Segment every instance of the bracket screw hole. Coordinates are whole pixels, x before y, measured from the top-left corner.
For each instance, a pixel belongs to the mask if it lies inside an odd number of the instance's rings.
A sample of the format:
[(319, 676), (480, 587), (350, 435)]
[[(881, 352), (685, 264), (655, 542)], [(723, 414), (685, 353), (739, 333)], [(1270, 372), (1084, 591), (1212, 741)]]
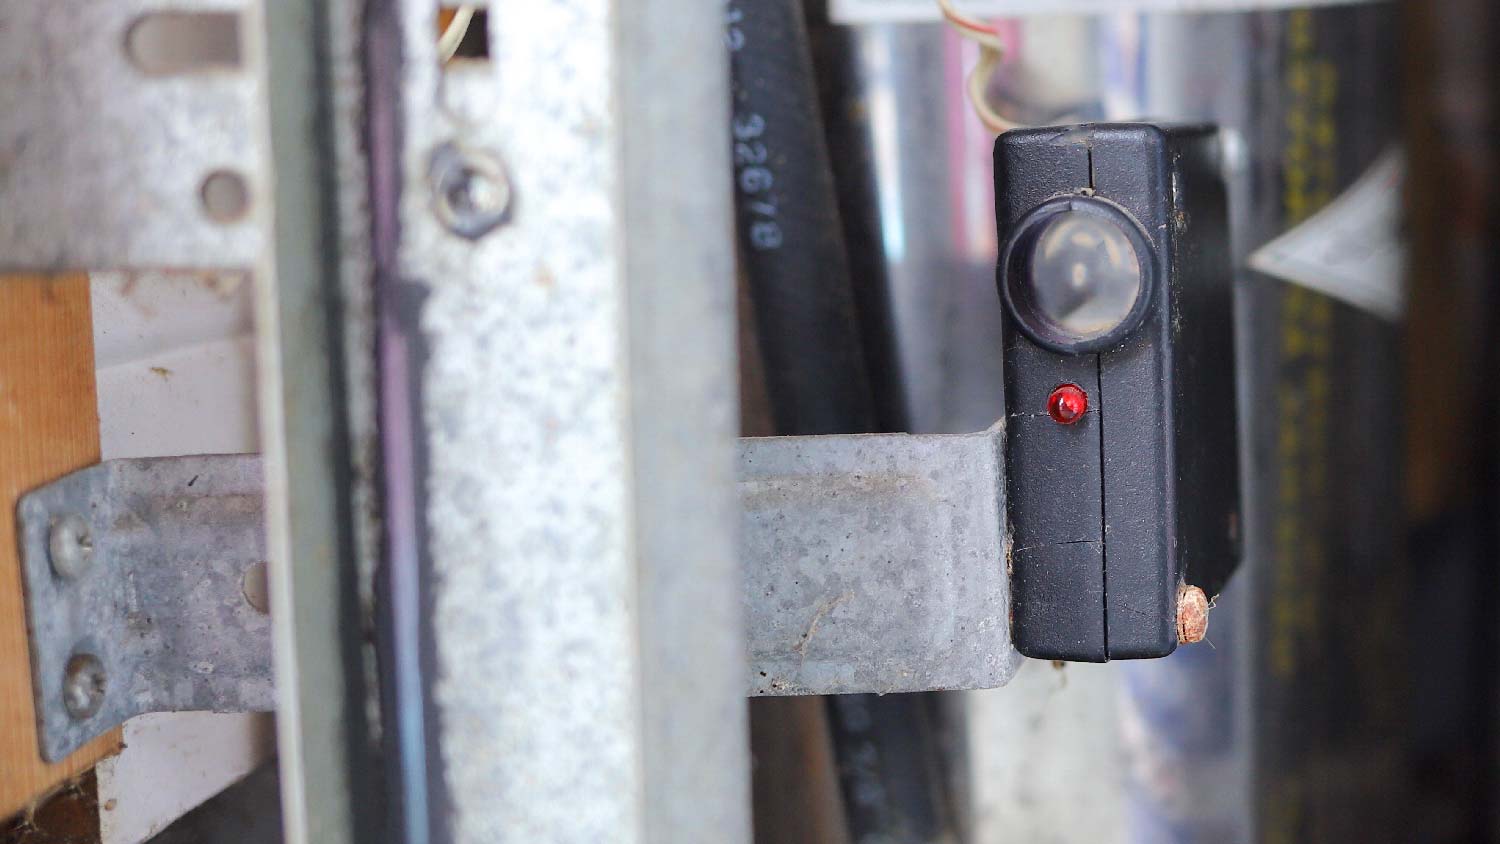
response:
[(229, 224), (237, 222), (243, 218), (249, 210), (250, 196), (249, 188), (243, 176), (231, 170), (218, 170), (208, 175), (200, 185), (200, 199), (205, 215), (214, 222), (220, 224)]

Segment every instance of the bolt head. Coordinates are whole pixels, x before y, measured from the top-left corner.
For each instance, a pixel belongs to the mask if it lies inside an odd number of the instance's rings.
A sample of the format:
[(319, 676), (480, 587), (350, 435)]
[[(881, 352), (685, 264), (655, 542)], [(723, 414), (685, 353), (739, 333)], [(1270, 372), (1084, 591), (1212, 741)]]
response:
[(429, 171), (435, 215), (454, 234), (470, 239), (478, 239), (494, 229), (506, 220), (512, 200), (512, 190), (506, 169), (496, 156), (482, 151), (461, 147), (450, 143), (439, 147), (432, 155)]
[(63, 578), (74, 579), (85, 573), (92, 563), (94, 549), (90, 526), (84, 518), (77, 514), (68, 514), (53, 521), (50, 528), (48, 549), (50, 562), (55, 572)]
[(93, 717), (101, 708), (105, 698), (107, 678), (102, 664), (97, 657), (88, 653), (76, 653), (70, 659), (65, 669), (62, 687), (63, 705), (71, 718), (81, 721)]

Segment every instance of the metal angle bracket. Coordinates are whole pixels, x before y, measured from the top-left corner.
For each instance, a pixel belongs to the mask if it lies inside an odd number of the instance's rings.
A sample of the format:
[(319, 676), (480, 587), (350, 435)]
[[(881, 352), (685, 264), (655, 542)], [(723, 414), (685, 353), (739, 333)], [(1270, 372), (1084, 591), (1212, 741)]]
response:
[(1012, 644), (1003, 465), (1003, 422), (986, 431), (967, 435), (853, 435), (745, 439), (740, 442), (741, 556), (750, 661), (747, 679), (751, 695), (874, 693), (993, 688), (1007, 684), (1022, 661)]
[[(1010, 584), (1006, 569), (1001, 425), (983, 433), (952, 436), (873, 435), (748, 439), (740, 442), (741, 557), (749, 652), (746, 692), (752, 696), (990, 688), (1006, 684), (1021, 662), (1010, 641)], [(266, 612), (263, 476), (258, 454), (117, 460), (76, 472), (20, 498), (18, 516), (36, 706), (43, 756), (53, 761), (134, 715), (164, 711), (261, 711), (274, 709), (270, 619)]]
[(73, 473), (20, 498), (17, 515), (36, 711), (42, 757), (55, 762), (94, 737), (138, 714), (168, 711), (268, 711), (274, 709), (271, 631), (266, 599), (263, 482), (259, 455), (233, 455), (111, 461)]

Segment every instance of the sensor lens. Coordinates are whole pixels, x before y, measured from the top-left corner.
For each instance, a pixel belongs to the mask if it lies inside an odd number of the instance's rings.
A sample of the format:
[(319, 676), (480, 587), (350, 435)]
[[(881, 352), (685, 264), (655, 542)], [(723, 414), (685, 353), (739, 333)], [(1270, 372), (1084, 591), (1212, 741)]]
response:
[(1082, 342), (1103, 336), (1118, 328), (1129, 316), (1143, 288), (1141, 263), (1129, 237), (1119, 226), (1103, 216), (1070, 210), (1055, 214), (1045, 222), (1031, 249), (1029, 280), (1031, 298), (1039, 315), (1065, 334)]

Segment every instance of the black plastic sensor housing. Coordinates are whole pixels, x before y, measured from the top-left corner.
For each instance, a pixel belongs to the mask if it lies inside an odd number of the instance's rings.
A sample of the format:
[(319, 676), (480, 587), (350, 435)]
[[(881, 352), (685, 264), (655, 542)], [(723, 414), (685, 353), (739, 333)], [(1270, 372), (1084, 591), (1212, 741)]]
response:
[[(1215, 127), (1142, 124), (1093, 124), (1011, 131), (997, 139), (994, 154), (997, 220), (1001, 257), (997, 277), (1004, 308), (1007, 481), (1014, 643), (1028, 657), (1089, 662), (1166, 656), (1176, 650), (1178, 588), (1190, 584), (1216, 596), (1239, 562), (1240, 526), (1233, 325), (1233, 281), (1219, 136)], [(1063, 385), (1077, 385), (1087, 396), (1087, 410), (1075, 419), (1053, 418), (1048, 399)]]

